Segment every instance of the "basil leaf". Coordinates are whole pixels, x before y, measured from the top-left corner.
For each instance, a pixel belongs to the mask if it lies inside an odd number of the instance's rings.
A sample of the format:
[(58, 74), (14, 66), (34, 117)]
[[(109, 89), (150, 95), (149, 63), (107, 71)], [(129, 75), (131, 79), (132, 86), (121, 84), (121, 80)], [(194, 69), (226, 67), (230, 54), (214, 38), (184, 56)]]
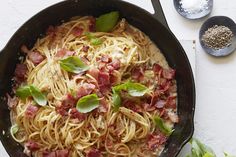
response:
[(85, 34), (89, 40), (90, 40), (91, 44), (96, 46), (102, 44), (102, 40), (98, 38), (97, 38), (90, 33), (88, 32), (85, 33)]
[(198, 140), (194, 138), (190, 140), (190, 142), (192, 146), (191, 147), (191, 154), (187, 155), (189, 156), (194, 157), (216, 157), (216, 156), (212, 149), (209, 147), (205, 145)]
[(229, 155), (228, 153), (224, 152), (224, 156), (227, 157), (236, 157), (236, 156)]
[(170, 135), (172, 134), (173, 130), (167, 126), (159, 116), (154, 116), (153, 120), (155, 124), (160, 130), (160, 131), (169, 136)]
[(121, 92), (123, 90), (128, 92), (130, 96), (137, 97), (143, 96), (143, 95), (149, 91), (148, 88), (143, 85), (139, 83), (126, 82), (126, 83), (121, 84), (116, 86), (112, 88), (113, 93), (112, 98), (114, 106), (114, 109), (116, 112), (121, 105), (121, 98), (119, 92)]
[(97, 38), (92, 38), (90, 41), (92, 45), (96, 45), (94, 46), (98, 45), (102, 44), (102, 43), (101, 39)]
[(17, 124), (15, 124), (11, 126), (10, 131), (11, 135), (12, 135), (16, 134), (19, 130), (19, 128)]
[(130, 95), (134, 97), (139, 97), (144, 95), (146, 95), (144, 94), (148, 92), (148, 88), (145, 86), (139, 83), (133, 83), (129, 82), (125, 85), (127, 86), (127, 90)]
[(16, 96), (20, 97), (21, 99), (25, 99), (29, 96), (31, 95), (30, 88), (29, 86), (23, 86), (19, 87), (16, 91)]
[(114, 91), (113, 92), (112, 97), (114, 108), (115, 111), (119, 111), (118, 110), (121, 105), (121, 98), (119, 94), (120, 93), (118, 93)]
[(80, 73), (85, 71), (89, 69), (89, 67), (81, 61), (79, 57), (73, 56), (71, 56), (65, 59), (61, 60), (60, 61), (60, 65), (63, 70), (74, 73)]
[(90, 112), (95, 109), (99, 106), (99, 99), (97, 95), (95, 94), (91, 94), (86, 96), (85, 96), (80, 99), (79, 100), (77, 103), (76, 107), (78, 111), (82, 113), (86, 113)]
[(42, 92), (41, 93), (39, 89), (31, 85), (30, 88), (31, 94), (34, 100), (37, 104), (41, 106), (45, 106), (47, 103), (47, 101), (45, 96)]
[(106, 14), (104, 14), (100, 16), (96, 19), (96, 31), (105, 32), (111, 31), (116, 24), (117, 24), (119, 17), (119, 12), (115, 11), (111, 12)]
[(129, 94), (130, 95), (134, 97), (138, 97), (142, 96), (146, 93), (148, 92), (148, 88), (145, 86), (139, 83), (126, 82), (126, 83), (119, 85), (115, 86), (114, 89), (117, 92), (119, 92), (123, 90), (126, 90)]
[(208, 152), (204, 154), (203, 157), (214, 157), (214, 155)]

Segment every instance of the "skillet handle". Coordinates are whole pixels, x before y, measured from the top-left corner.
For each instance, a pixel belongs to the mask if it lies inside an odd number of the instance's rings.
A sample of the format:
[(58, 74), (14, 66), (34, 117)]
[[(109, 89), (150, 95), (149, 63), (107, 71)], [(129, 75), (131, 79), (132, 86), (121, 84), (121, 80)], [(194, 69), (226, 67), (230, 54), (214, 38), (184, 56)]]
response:
[(160, 0), (151, 0), (155, 13), (154, 12), (153, 17), (157, 19), (161, 23), (169, 30), (170, 30), (170, 29), (167, 23), (163, 10), (161, 5)]

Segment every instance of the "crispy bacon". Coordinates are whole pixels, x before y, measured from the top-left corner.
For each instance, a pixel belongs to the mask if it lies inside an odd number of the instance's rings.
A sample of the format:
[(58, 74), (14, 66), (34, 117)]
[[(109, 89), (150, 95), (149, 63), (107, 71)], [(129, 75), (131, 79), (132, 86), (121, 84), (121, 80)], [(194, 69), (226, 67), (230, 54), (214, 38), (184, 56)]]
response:
[(30, 104), (26, 109), (25, 114), (26, 117), (30, 118), (34, 118), (37, 113), (37, 112), (39, 109), (37, 106), (33, 105)]
[(116, 59), (112, 59), (114, 60), (109, 64), (115, 69), (113, 70), (117, 70), (120, 69), (121, 64), (120, 60)]
[(162, 73), (163, 69), (160, 65), (155, 63), (153, 66), (153, 70), (156, 75), (158, 75)]
[(132, 69), (131, 74), (132, 79), (134, 79), (140, 81), (144, 79), (144, 72), (142, 67), (136, 67)]
[(29, 52), (28, 55), (29, 59), (35, 64), (33, 65), (37, 65), (42, 62), (42, 61), (46, 58), (37, 51), (31, 51), (33, 52)]
[(65, 149), (61, 150), (57, 150), (55, 151), (56, 155), (56, 157), (69, 157), (69, 150)]
[(77, 120), (82, 121), (86, 119), (86, 114), (82, 113), (79, 112), (76, 108), (72, 108), (70, 112), (70, 117), (74, 119), (79, 119)]
[(87, 74), (91, 75), (91, 76), (97, 80), (98, 80), (98, 78), (99, 70), (96, 68), (92, 68), (88, 70)]
[(142, 109), (140, 105), (136, 105), (137, 103), (131, 100), (124, 100), (123, 104), (126, 108), (130, 109), (135, 112), (139, 112), (138, 113), (142, 112)]
[(105, 72), (101, 72), (101, 70), (98, 74), (98, 82), (99, 88), (102, 93), (105, 93), (109, 90), (110, 86), (110, 78), (109, 73)]
[(166, 103), (166, 101), (164, 100), (159, 100), (155, 103), (155, 107), (158, 109), (160, 109), (164, 107)]
[(178, 115), (172, 112), (168, 112), (168, 116), (170, 120), (174, 123), (178, 123), (179, 122), (179, 118)]
[(89, 31), (91, 32), (95, 32), (96, 28), (96, 19), (95, 18), (91, 16), (90, 18), (89, 16)]
[(84, 30), (83, 28), (77, 27), (75, 29), (74, 27), (73, 34), (74, 36), (79, 37), (81, 36)]
[(80, 98), (87, 95), (91, 94), (96, 87), (94, 84), (88, 83), (84, 83), (83, 85), (79, 87), (77, 94), (78, 98)]
[(55, 35), (56, 31), (56, 27), (55, 27), (51, 25), (52, 26), (49, 26), (46, 32), (46, 35), (53, 36)]
[(62, 101), (61, 105), (56, 107), (56, 112), (63, 116), (69, 115), (68, 114), (69, 109), (70, 109), (74, 107), (77, 100), (70, 94), (68, 94), (66, 99)]
[(150, 112), (154, 111), (156, 109), (155, 106), (151, 105), (147, 103), (145, 103), (142, 105), (145, 111)]
[(23, 82), (23, 80), (24, 82), (26, 78), (26, 74), (28, 70), (27, 66), (24, 64), (17, 64), (16, 67), (14, 74), (16, 78), (16, 81), (19, 83)]
[(56, 154), (57, 153), (53, 151), (53, 152), (44, 151), (42, 155), (44, 156), (42, 157), (57, 157)]
[(169, 80), (173, 79), (175, 77), (175, 73), (176, 71), (175, 70), (170, 68), (171, 69), (164, 69), (162, 73), (163, 77)]
[(157, 133), (150, 134), (147, 139), (148, 148), (151, 150), (154, 150), (159, 146), (165, 143), (167, 139), (167, 138), (164, 134), (160, 132), (155, 132)]
[(167, 108), (176, 109), (177, 108), (176, 101), (176, 97), (174, 96), (169, 96), (167, 99), (167, 101), (165, 107)]
[(38, 144), (32, 140), (29, 140), (29, 141), (25, 143), (25, 147), (26, 147), (31, 151), (35, 151), (39, 149), (40, 148)]
[(7, 102), (9, 109), (11, 109), (15, 107), (16, 107), (16, 106), (18, 102), (18, 98), (17, 97), (13, 97), (13, 99), (8, 93), (6, 94), (7, 98)]
[(75, 52), (64, 49), (60, 49), (56, 54), (55, 56), (59, 58), (71, 56), (73, 56)]
[(51, 151), (45, 151), (42, 153), (43, 157), (69, 157), (70, 151), (67, 149), (61, 149), (63, 150), (58, 150), (50, 152)]
[(98, 108), (98, 111), (101, 113), (106, 113), (108, 110), (108, 103), (104, 97), (101, 99), (100, 100), (100, 104)]
[(91, 149), (91, 151), (90, 149), (86, 156), (87, 157), (101, 157), (101, 152), (99, 150), (95, 149)]
[(88, 52), (89, 48), (89, 46), (85, 46), (85, 44), (82, 49), (82, 51), (87, 52)]
[(111, 62), (112, 58), (110, 57), (108, 56), (110, 55), (102, 55), (101, 57), (101, 61), (105, 63), (107, 63)]

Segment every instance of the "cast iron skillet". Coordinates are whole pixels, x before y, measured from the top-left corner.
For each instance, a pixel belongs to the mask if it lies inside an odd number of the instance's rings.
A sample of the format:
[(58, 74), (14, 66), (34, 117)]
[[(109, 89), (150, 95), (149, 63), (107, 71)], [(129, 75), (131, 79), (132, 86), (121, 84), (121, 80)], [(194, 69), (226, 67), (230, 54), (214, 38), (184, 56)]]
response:
[[(22, 26), (14, 35), (0, 54), (0, 97), (1, 95), (0, 104), (0, 138), (6, 150), (11, 157), (26, 157), (22, 152), (23, 148), (12, 139), (9, 132), (9, 129), (11, 125), (9, 117), (9, 112), (6, 99), (4, 97), (6, 92), (10, 92), (11, 86), (11, 81), (18, 59), (21, 45), (25, 44), (29, 47), (32, 47), (38, 37), (45, 32), (49, 25), (59, 25), (64, 19), (65, 21), (74, 16), (83, 15), (90, 15), (97, 16), (107, 12), (116, 10), (120, 12), (121, 16), (127, 19), (129, 23), (146, 33), (159, 47), (165, 56), (170, 66), (177, 71), (176, 75), (178, 90), (178, 113), (181, 121), (175, 126), (175, 130), (169, 139), (161, 157), (175, 157), (179, 152), (185, 143), (191, 138), (194, 129), (193, 122), (195, 103), (195, 86), (192, 71), (186, 55), (183, 49), (178, 41), (168, 28), (159, 0), (152, 0), (155, 12), (153, 15), (138, 7), (129, 3), (119, 0), (67, 0), (52, 6), (42, 11), (33, 17)], [(5, 130), (5, 134), (1, 133)]]

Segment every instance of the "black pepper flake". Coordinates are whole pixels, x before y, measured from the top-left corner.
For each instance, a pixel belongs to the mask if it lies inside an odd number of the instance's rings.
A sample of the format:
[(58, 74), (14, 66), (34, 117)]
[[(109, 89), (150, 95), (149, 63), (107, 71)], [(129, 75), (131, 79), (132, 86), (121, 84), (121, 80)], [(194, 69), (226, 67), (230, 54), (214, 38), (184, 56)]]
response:
[(205, 31), (204, 35), (203, 35), (201, 40), (203, 41), (206, 46), (218, 50), (216, 49), (221, 49), (228, 46), (232, 43), (233, 36), (233, 32), (227, 27), (226, 26), (222, 26), (214, 25), (214, 26), (210, 28), (206, 31)]

